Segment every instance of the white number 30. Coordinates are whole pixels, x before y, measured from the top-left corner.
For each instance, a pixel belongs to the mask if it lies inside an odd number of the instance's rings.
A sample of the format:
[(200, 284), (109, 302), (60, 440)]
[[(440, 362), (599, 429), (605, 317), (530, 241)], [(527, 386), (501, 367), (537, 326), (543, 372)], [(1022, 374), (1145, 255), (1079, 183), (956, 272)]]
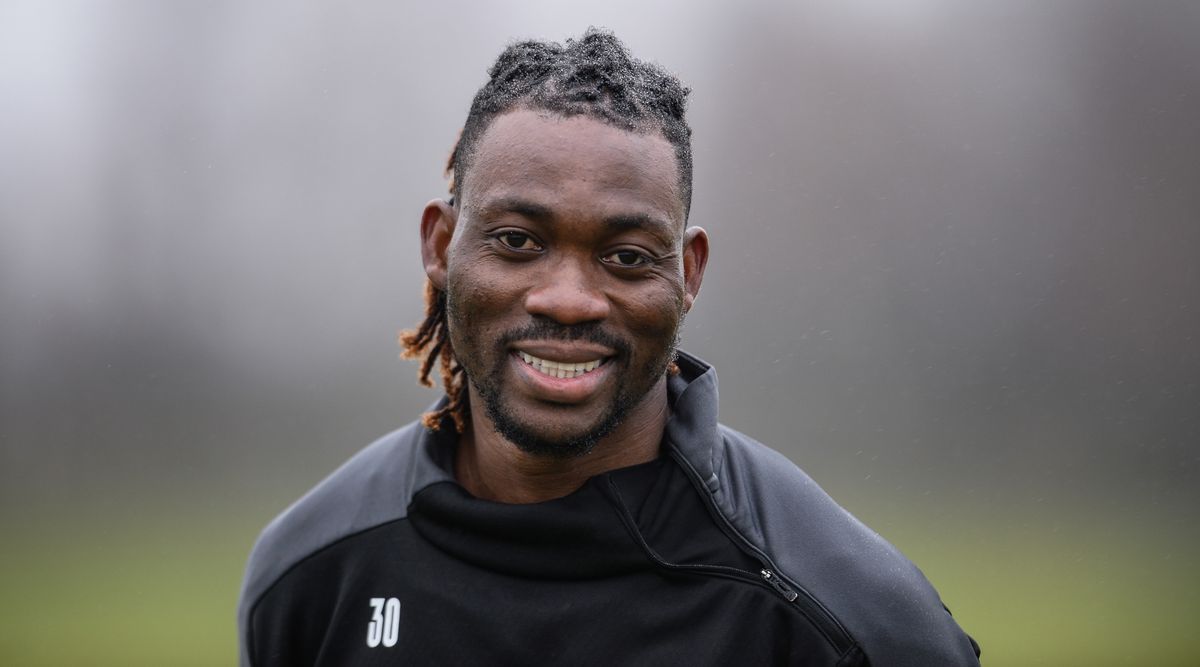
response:
[(369, 602), (373, 610), (367, 633), (367, 646), (373, 648), (382, 644), (385, 647), (393, 647), (397, 641), (401, 606), (398, 598), (371, 598)]

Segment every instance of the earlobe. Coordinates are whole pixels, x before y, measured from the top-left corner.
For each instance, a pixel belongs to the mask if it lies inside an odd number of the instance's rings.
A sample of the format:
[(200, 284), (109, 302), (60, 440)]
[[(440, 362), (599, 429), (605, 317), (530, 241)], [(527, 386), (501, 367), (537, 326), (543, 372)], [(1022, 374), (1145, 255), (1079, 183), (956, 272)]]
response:
[(445, 291), (446, 286), (447, 263), (449, 248), (457, 221), (458, 212), (447, 200), (435, 199), (426, 204), (422, 214), (420, 230), (421, 236), (421, 250), (423, 263), (427, 276), (435, 288)]
[(684, 298), (685, 312), (690, 311), (699, 293), (709, 254), (709, 246), (707, 232), (699, 227), (690, 227), (685, 232), (683, 262), (685, 294)]

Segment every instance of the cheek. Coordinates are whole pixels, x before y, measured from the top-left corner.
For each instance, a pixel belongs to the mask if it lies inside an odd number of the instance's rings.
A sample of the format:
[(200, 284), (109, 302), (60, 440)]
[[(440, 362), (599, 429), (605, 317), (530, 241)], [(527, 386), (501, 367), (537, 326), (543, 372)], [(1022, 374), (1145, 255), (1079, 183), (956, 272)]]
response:
[(620, 293), (617, 299), (620, 312), (625, 313), (626, 323), (632, 333), (641, 337), (673, 338), (682, 318), (684, 292), (682, 285), (664, 284), (641, 290), (631, 290)]
[(512, 276), (495, 270), (485, 261), (478, 261), (462, 266), (452, 265), (447, 277), (448, 295), (456, 324), (469, 327), (470, 334), (482, 341), (495, 332), (497, 320), (512, 310), (513, 300), (519, 300), (519, 290), (515, 289)]

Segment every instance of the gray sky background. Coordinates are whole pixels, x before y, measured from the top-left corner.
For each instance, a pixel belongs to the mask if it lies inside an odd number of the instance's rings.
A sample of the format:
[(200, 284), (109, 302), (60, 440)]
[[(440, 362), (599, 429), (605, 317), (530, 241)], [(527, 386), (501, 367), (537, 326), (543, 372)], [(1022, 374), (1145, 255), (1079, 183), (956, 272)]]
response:
[(0, 498), (8, 506), (251, 493), (280, 507), (374, 437), (414, 418), (435, 394), (415, 386), (415, 365), (397, 360), (396, 333), (421, 315), (417, 223), (424, 202), (445, 192), (441, 166), (488, 65), (513, 37), (564, 39), (592, 24), (613, 28), (639, 56), (675, 70), (694, 90), (691, 111), (697, 167), (692, 222), (710, 230), (714, 252), (701, 298), (686, 327), (685, 347), (715, 363), (721, 378), (723, 420), (784, 452), (840, 497), (1019, 505), (1049, 499), (1102, 512), (1132, 503), (1182, 517), (1193, 532), (1200, 439), (1200, 6), (1193, 2), (876, 1), (832, 3), (578, 3), (6, 2), (0, 6)]

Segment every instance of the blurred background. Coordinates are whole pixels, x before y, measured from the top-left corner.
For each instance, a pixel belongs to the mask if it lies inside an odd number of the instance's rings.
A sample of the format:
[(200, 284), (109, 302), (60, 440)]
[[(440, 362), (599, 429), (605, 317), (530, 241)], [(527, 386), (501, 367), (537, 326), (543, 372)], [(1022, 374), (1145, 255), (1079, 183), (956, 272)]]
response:
[(365, 443), (414, 418), (437, 394), (415, 386), (415, 364), (399, 360), (395, 334), (422, 316), (416, 224), (424, 202), (445, 192), (442, 165), (487, 67), (510, 39), (578, 36), (590, 24), (613, 28), (639, 57), (664, 64), (691, 85), (696, 170), (692, 223), (708, 228), (714, 249), (703, 293), (686, 327), (684, 345), (720, 371), (723, 421), (787, 453), (839, 501), (917, 561), (982, 649), (984, 665), (1195, 665), (1200, 658), (1200, 490), (1200, 4), (1183, 0), (725, 2), (364, 2), (52, 2), (0, 1), (0, 663), (8, 665), (216, 665), (236, 662), (234, 608), (244, 560), (261, 526)]

